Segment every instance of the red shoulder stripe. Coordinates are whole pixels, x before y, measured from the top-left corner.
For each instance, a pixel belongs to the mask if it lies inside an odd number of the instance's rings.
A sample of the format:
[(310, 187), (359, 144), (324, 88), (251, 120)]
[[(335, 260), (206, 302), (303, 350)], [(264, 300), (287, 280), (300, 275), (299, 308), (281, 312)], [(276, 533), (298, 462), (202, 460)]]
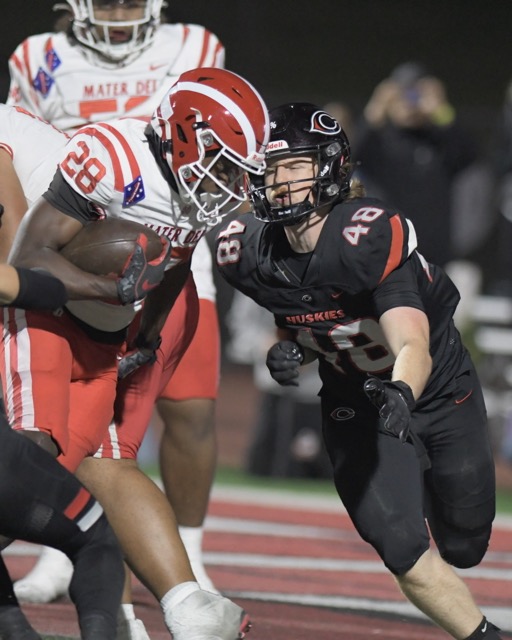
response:
[(391, 227), (391, 245), (386, 265), (383, 273), (380, 279), (379, 283), (383, 281), (389, 274), (392, 271), (398, 267), (401, 261), (404, 238), (404, 231), (401, 220), (399, 215), (396, 214), (388, 220)]
[(187, 25), (183, 25), (184, 29), (183, 32), (182, 47), (185, 45), (186, 41), (188, 38), (190, 33), (190, 29)]
[(203, 41), (203, 45), (199, 62), (197, 66), (198, 67), (203, 67), (205, 64), (206, 57), (208, 52), (208, 47), (211, 33), (207, 30), (205, 30), (204, 33)]
[(218, 59), (220, 55), (224, 49), (224, 47), (222, 43), (218, 42), (215, 48), (214, 55), (214, 59), (213, 66), (218, 66)]
[(10, 56), (10, 61), (13, 62), (16, 67), (21, 74), (23, 71), (23, 66), (21, 61), (18, 56), (14, 53)]
[(27, 39), (23, 42), (22, 46), (23, 56), (23, 61), (25, 68), (25, 74), (29, 83), (31, 83), (30, 70), (30, 65), (29, 46), (28, 39)]
[[(125, 185), (134, 180), (140, 173), (139, 167), (132, 150), (123, 136), (111, 126), (105, 123), (101, 123), (93, 127), (85, 127), (80, 131), (98, 139), (109, 153), (112, 161), (114, 172), (114, 190), (123, 192)], [(99, 130), (99, 127), (103, 127), (110, 133), (120, 142), (128, 160), (130, 168), (131, 176), (129, 180), (125, 180), (123, 175), (122, 166), (118, 154), (112, 141), (103, 132)]]
[(44, 47), (45, 53), (48, 54), (53, 48), (53, 40), (51, 36), (47, 39), (47, 40)]
[(120, 132), (110, 125), (106, 123), (101, 123), (99, 126), (103, 127), (109, 131), (117, 140), (121, 145), (129, 163), (131, 174), (131, 178), (130, 182), (140, 175), (140, 171), (139, 166), (134, 153), (124, 136)]
[(114, 188), (118, 191), (123, 191), (124, 187), (124, 183), (121, 165), (114, 146), (107, 136), (103, 134), (95, 128), (89, 127), (85, 127), (79, 131), (96, 138), (100, 141), (107, 150), (111, 158), (114, 171)]

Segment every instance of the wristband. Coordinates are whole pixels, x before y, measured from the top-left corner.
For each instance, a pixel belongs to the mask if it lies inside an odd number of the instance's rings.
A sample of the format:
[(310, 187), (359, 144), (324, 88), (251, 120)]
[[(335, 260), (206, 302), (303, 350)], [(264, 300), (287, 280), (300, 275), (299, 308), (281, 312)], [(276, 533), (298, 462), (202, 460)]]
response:
[(29, 309), (53, 310), (62, 307), (68, 301), (68, 297), (66, 289), (64, 285), (60, 280), (49, 273), (41, 269), (33, 269), (21, 268), (15, 267), (19, 280), (19, 291), (17, 297), (7, 306)]

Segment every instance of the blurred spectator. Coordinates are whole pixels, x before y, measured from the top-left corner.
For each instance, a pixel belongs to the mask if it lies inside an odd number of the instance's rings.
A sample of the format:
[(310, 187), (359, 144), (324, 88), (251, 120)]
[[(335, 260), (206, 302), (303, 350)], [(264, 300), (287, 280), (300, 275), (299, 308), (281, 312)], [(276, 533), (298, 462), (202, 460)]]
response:
[(317, 395), (321, 385), (316, 363), (301, 367), (300, 378), (300, 387), (283, 387), (273, 380), (265, 364), (268, 349), (276, 340), (276, 328), (272, 314), (239, 291), (235, 291), (230, 308), (226, 316), (226, 324), (230, 337), (226, 345), (226, 357), (232, 362), (238, 364), (248, 364), (253, 366), (254, 383), (260, 394), (257, 412), (246, 457), (246, 471), (252, 475), (283, 477), (331, 478), (331, 469), (323, 444), (319, 414), (320, 399)]
[(498, 218), (496, 237), (494, 269), (489, 287), (489, 294), (512, 298), (512, 162), (512, 80), (506, 90), (502, 112), (498, 124), (494, 143), (493, 156), (493, 165), (496, 187)]
[(469, 256), (488, 231), (491, 186), (490, 173), (482, 162), (474, 137), (459, 124), (455, 110), (448, 100), (445, 87), (440, 79), (430, 74), (422, 65), (415, 62), (407, 62), (396, 67), (388, 78), (378, 84), (364, 110), (362, 121), (356, 132), (353, 147), (354, 158), (359, 164), (359, 174), (365, 185), (368, 195), (382, 198), (394, 205), (413, 221), (419, 238), (419, 249), (426, 259), (446, 268), (461, 292), (462, 300), (456, 320), (460, 326), (466, 319), (471, 302), (479, 289), (481, 277), (479, 267), (467, 261), (453, 262)]
[(495, 199), (493, 203), (493, 211), (498, 213), (490, 249), (488, 281), (485, 291), (487, 295), (480, 298), (475, 309), (475, 343), (481, 355), (478, 365), (479, 373), (484, 391), (495, 458), (497, 486), (512, 490), (512, 250), (512, 80), (506, 89), (501, 115), (498, 121), (491, 149)]

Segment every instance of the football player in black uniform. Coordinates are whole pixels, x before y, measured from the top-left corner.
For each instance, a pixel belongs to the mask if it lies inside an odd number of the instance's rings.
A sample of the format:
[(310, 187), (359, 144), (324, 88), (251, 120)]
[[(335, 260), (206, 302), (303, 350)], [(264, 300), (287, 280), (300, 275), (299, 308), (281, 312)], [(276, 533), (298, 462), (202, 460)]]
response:
[[(487, 550), (495, 509), (494, 465), (486, 425), (486, 412), (479, 381), (452, 318), (459, 299), (458, 291), (445, 273), (418, 253), (415, 229), (404, 215), (381, 201), (364, 197), (363, 185), (351, 179), (350, 145), (339, 123), (317, 106), (296, 102), (271, 110), (271, 140), (267, 150), (267, 172), (261, 179), (251, 178), (250, 192), (254, 215), (247, 213), (224, 225), (217, 238), (217, 262), (224, 279), (273, 313), (281, 338), (268, 352), (267, 365), (274, 379), (284, 385), (297, 385), (298, 366), (316, 357), (323, 385), (321, 391), (323, 433), (339, 495), (361, 537), (374, 547), (408, 599), (455, 639), (499, 639), (496, 627), (486, 620), (467, 589), (450, 565), (462, 568), (478, 565)], [(440, 554), (432, 552), (425, 517)]]
[[(4, 414), (0, 411), (0, 533), (10, 538), (17, 538), (58, 548), (74, 562), (74, 575), (69, 588), (70, 595), (77, 609), (82, 640), (114, 640), (124, 578), (124, 567), (121, 552), (116, 539), (99, 504), (76, 478), (39, 446), (12, 430), (7, 423)], [(67, 300), (66, 290), (61, 282), (49, 274), (35, 270), (18, 269), (6, 264), (0, 264), (0, 304), (23, 308), (56, 309), (64, 305)], [(31, 626), (19, 607), (7, 568), (0, 554), (0, 637), (4, 640), (40, 640), (40, 636)], [(0, 217), (3, 209), (0, 204)]]

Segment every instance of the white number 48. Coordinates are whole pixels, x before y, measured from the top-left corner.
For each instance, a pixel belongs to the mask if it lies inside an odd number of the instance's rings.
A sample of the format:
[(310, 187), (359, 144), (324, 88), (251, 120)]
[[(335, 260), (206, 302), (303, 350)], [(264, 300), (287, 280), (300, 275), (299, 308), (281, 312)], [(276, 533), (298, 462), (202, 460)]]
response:
[[(361, 237), (367, 235), (371, 227), (361, 224), (349, 225), (343, 229), (342, 236), (353, 246), (357, 246)], [(351, 221), (356, 222), (362, 222), (371, 223), (384, 213), (383, 209), (372, 207), (364, 207), (358, 210), (351, 216)]]

